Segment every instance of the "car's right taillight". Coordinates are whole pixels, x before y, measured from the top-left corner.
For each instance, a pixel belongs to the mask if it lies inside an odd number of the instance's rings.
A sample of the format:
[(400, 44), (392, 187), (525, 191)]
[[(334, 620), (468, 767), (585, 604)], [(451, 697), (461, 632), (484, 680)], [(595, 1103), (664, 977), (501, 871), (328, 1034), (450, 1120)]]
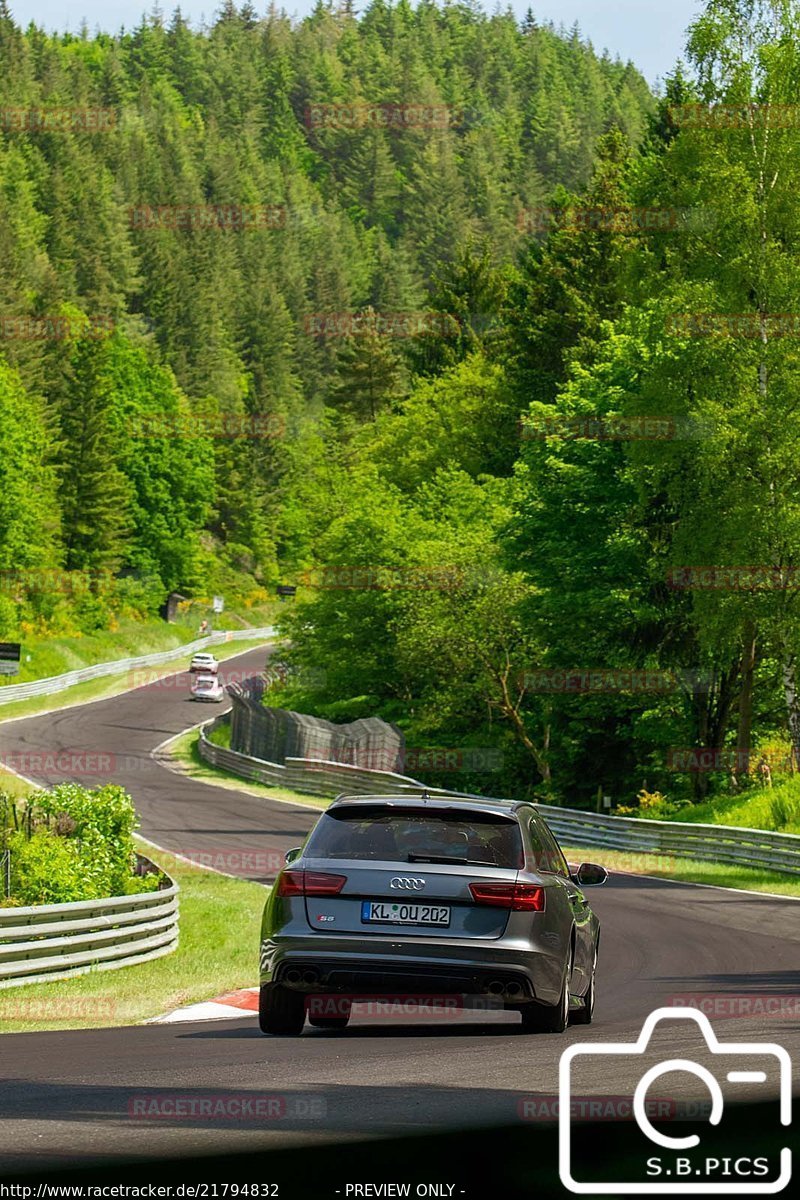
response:
[(469, 886), (474, 902), (479, 905), (498, 907), (514, 911), (526, 911), (543, 912), (545, 908), (545, 887), (524, 883), (495, 883), (473, 882)]
[(330, 873), (299, 870), (283, 870), (276, 880), (276, 896), (287, 897), (304, 895), (309, 896), (329, 896), (339, 894), (347, 880), (346, 876)]

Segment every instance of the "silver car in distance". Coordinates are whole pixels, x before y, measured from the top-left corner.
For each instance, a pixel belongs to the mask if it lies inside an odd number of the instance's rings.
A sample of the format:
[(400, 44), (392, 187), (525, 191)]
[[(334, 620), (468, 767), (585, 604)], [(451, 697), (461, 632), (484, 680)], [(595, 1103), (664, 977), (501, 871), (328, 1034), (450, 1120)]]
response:
[[(599, 922), (584, 897), (584, 887), (606, 882), (606, 869), (586, 862), (571, 872), (552, 833), (532, 803), (454, 797), (432, 798), (417, 796), (339, 796), (321, 817), (301, 850), (290, 850), (263, 912), (260, 959), (260, 1028), (266, 1034), (298, 1035), (308, 1014), (311, 1025), (327, 1029), (345, 1028), (350, 1016), (350, 998), (449, 995), (494, 997), (497, 1004), (520, 1013), (525, 1031), (563, 1033), (569, 1022), (589, 1024), (594, 1008)], [(339, 997), (337, 1004), (319, 1008), (319, 997)]]

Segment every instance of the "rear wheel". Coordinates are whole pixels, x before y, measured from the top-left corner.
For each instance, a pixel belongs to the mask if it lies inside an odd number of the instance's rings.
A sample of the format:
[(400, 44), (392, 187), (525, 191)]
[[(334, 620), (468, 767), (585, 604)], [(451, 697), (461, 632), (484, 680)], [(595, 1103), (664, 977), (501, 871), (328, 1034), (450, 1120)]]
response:
[(520, 1008), (523, 1031), (537, 1033), (562, 1033), (566, 1030), (569, 1023), (569, 1006), (570, 1002), (569, 985), (571, 971), (566, 971), (561, 995), (557, 1004), (552, 1006), (533, 1003), (527, 1004)]
[(305, 1020), (304, 994), (291, 991), (279, 984), (269, 983), (261, 986), (259, 1001), (259, 1025), (263, 1033), (273, 1035), (299, 1035), (302, 1031)]
[(589, 985), (585, 994), (582, 1007), (571, 1014), (570, 1020), (572, 1024), (581, 1025), (588, 1025), (592, 1023), (595, 1003), (597, 958), (597, 949), (595, 949)]

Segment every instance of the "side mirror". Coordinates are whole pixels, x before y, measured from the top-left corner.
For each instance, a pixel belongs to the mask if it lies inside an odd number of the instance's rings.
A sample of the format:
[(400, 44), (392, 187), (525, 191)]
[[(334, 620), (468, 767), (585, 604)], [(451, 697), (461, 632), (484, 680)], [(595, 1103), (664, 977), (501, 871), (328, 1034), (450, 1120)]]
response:
[(582, 886), (596, 886), (604, 884), (608, 878), (608, 872), (603, 866), (592, 863), (584, 862), (579, 866), (574, 874), (575, 881)]
[(302, 846), (289, 849), (285, 854), (284, 859), (285, 864), (288, 864), (296, 860), (302, 854)]

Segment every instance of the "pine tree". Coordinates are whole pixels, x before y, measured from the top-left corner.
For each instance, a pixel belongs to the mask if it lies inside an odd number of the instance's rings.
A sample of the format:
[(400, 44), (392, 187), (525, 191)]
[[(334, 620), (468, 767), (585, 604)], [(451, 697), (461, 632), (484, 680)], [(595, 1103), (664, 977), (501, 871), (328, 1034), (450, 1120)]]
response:
[(346, 341), (338, 355), (335, 381), (331, 394), (331, 400), (335, 407), (354, 416), (358, 422), (374, 421), (380, 411), (390, 405), (399, 396), (402, 386), (402, 367), (396, 354), (389, 344), (389, 339), (378, 332), (380, 317), (370, 307), (358, 316), (363, 325), (364, 331)]
[(71, 372), (61, 416), (62, 457), (60, 463), (60, 494), (65, 562), (68, 570), (86, 570), (117, 569), (123, 560), (132, 530), (130, 511), (132, 488), (116, 461), (117, 445), (113, 418), (114, 400), (113, 386), (105, 370), (105, 349), (102, 343), (84, 339), (76, 343)]

